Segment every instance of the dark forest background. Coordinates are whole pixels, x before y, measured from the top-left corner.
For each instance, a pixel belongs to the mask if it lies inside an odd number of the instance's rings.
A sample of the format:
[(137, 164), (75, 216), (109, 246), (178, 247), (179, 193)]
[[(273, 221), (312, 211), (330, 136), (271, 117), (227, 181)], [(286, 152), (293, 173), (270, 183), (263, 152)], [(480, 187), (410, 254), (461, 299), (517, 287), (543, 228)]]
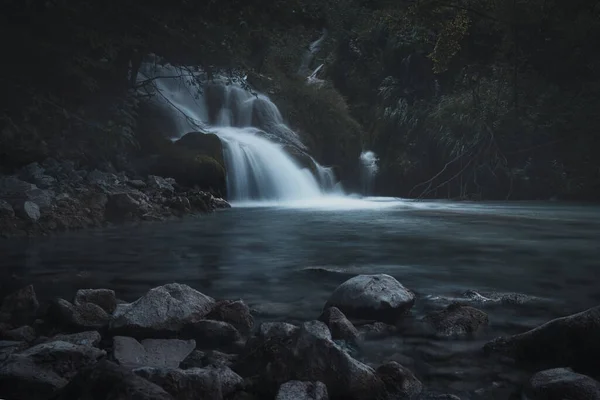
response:
[[(131, 78), (130, 69), (136, 70), (144, 56), (153, 53), (173, 64), (199, 67), (211, 74), (248, 74), (250, 82), (273, 98), (290, 124), (304, 134), (317, 160), (329, 165), (343, 165), (361, 149), (372, 149), (380, 156), (380, 172), (376, 185), (378, 194), (427, 198), (494, 199), (550, 199), (599, 200), (600, 194), (600, 1), (519, 0), (182, 0), (160, 1), (116, 0), (95, 1), (87, 0), (3, 0), (0, 15), (0, 39), (4, 55), (0, 67), (0, 165), (5, 172), (48, 157), (75, 159), (82, 163), (110, 162), (125, 165), (130, 157), (145, 149), (150, 133), (161, 125), (147, 123), (149, 116), (139, 82)], [(307, 46), (326, 29), (328, 37), (310, 67), (323, 63), (324, 86), (308, 86), (297, 71)]]

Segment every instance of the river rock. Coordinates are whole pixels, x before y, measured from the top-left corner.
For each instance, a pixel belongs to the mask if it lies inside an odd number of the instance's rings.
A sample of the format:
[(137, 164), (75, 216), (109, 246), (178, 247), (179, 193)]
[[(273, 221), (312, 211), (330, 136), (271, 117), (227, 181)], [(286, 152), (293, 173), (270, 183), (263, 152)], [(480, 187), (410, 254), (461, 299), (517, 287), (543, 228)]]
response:
[(184, 370), (172, 368), (155, 368), (149, 367), (139, 368), (133, 371), (138, 375), (160, 386), (178, 400), (194, 400), (198, 399), (215, 400), (226, 398), (237, 390), (243, 383), (243, 379), (229, 368), (220, 365), (220, 367), (196, 368)]
[(137, 337), (166, 337), (174, 335), (185, 327), (201, 320), (214, 308), (215, 300), (197, 291), (186, 285), (172, 283), (152, 289), (141, 298), (130, 304), (123, 304), (118, 306), (114, 314), (114, 318), (110, 325), (111, 331), (116, 334), (122, 334)]
[(115, 185), (119, 183), (119, 179), (114, 173), (103, 172), (96, 169), (87, 174), (86, 179), (88, 183), (103, 186), (108, 186)]
[(39, 305), (33, 286), (29, 285), (5, 297), (0, 308), (0, 317), (6, 321), (3, 322), (10, 322), (15, 326), (19, 326), (31, 323), (35, 318)]
[(41, 215), (40, 209), (38, 205), (31, 201), (24, 201), (22, 202), (18, 201), (14, 203), (17, 215), (22, 218), (28, 221), (36, 222), (40, 219)]
[(474, 302), (483, 303), (496, 303), (508, 305), (519, 305), (541, 300), (542, 299), (524, 294), (511, 292), (506, 293), (502, 292), (480, 292), (473, 290), (467, 290), (462, 296)]
[(13, 208), (10, 203), (4, 200), (0, 199), (0, 218), (5, 217), (14, 217), (15, 213)]
[(564, 368), (557, 368), (538, 372), (532, 377), (525, 391), (528, 397), (532, 400), (561, 400), (565, 399), (572, 400), (600, 400), (600, 382), (597, 381), (587, 376), (576, 373), (570, 369)]
[(132, 400), (174, 400), (174, 398), (159, 386), (145, 379), (138, 376), (129, 370), (106, 360), (100, 362), (92, 367), (86, 368), (81, 371), (74, 378), (60, 393), (55, 400), (89, 399)]
[(149, 175), (147, 179), (147, 183), (149, 187), (159, 191), (166, 192), (174, 192), (175, 189), (174, 189), (173, 185), (168, 182), (163, 178), (158, 176), (153, 175)]
[(298, 326), (283, 322), (267, 322), (265, 323), (261, 323), (258, 330), (257, 335), (261, 340), (267, 340), (273, 337), (284, 337), (288, 338), (293, 336), (294, 334), (298, 332), (299, 328)]
[(120, 336), (113, 337), (113, 354), (114, 358), (119, 364), (129, 368), (134, 368), (144, 366), (177, 368), (180, 364), (194, 349), (196, 345), (195, 340), (161, 339), (146, 339), (140, 342), (133, 338)]
[(55, 321), (62, 325), (67, 329), (71, 331), (77, 332), (101, 329), (107, 326), (111, 318), (100, 306), (92, 303), (83, 303), (74, 305), (63, 299), (56, 299), (51, 305), (48, 311)]
[(12, 354), (24, 350), (29, 346), (26, 342), (18, 341), (12, 341), (0, 340), (0, 364), (8, 358)]
[(28, 342), (33, 342), (36, 338), (36, 334), (35, 330), (31, 327), (26, 325), (12, 330), (0, 331), (0, 337), (4, 340), (15, 341)]
[(105, 217), (110, 221), (121, 221), (134, 219), (141, 216), (147, 212), (150, 211), (151, 207), (141, 196), (136, 196), (130, 192), (120, 192), (118, 193), (112, 193), (108, 196), (108, 200), (106, 204), (106, 212)]
[(431, 313), (424, 317), (423, 321), (432, 328), (436, 335), (444, 337), (465, 335), (474, 333), (478, 331), (480, 327), (488, 325), (489, 320), (487, 314), (475, 308), (454, 303), (443, 310)]
[(597, 371), (598, 359), (600, 359), (600, 313), (600, 305), (582, 312), (573, 315), (552, 320), (527, 332), (508, 337), (500, 337), (486, 344), (483, 348), (487, 354), (497, 353), (513, 357), (519, 362), (545, 368), (561, 367), (567, 365), (585, 373)]
[(354, 326), (337, 307), (331, 307), (324, 310), (319, 319), (327, 325), (331, 332), (333, 340), (346, 340), (352, 342), (358, 338), (359, 334), (358, 330)]
[(281, 385), (277, 394), (276, 400), (328, 400), (329, 398), (326, 386), (321, 382), (312, 382), (290, 381)]
[(394, 361), (392, 361), (380, 366), (376, 371), (377, 374), (384, 383), (386, 390), (388, 400), (406, 400), (419, 398), (423, 389), (423, 385), (414, 375), (411, 371)]
[(80, 305), (84, 303), (90, 303), (95, 304), (99, 306), (105, 311), (110, 314), (114, 312), (117, 305), (117, 301), (115, 293), (113, 290), (105, 289), (81, 289), (76, 292), (74, 301), (76, 305)]
[(189, 325), (186, 329), (184, 334), (188, 337), (193, 337), (196, 341), (199, 348), (204, 349), (221, 348), (228, 349), (235, 343), (241, 340), (241, 335), (237, 329), (232, 325), (226, 322), (210, 320), (201, 320)]
[(194, 350), (180, 363), (179, 368), (183, 369), (198, 368), (203, 368), (205, 365), (206, 367), (205, 360), (206, 353), (198, 350)]
[(66, 385), (70, 379), (74, 377), (78, 370), (87, 366), (95, 364), (100, 358), (106, 355), (104, 351), (91, 347), (74, 345), (70, 343), (59, 341), (41, 344), (22, 352), (11, 355), (0, 367), (0, 393), (8, 398), (48, 399), (59, 389)]
[(324, 383), (332, 397), (352, 400), (373, 399), (383, 393), (383, 383), (372, 368), (354, 359), (345, 351), (333, 342), (327, 326), (318, 320), (305, 323), (291, 334), (282, 329), (273, 329), (266, 335), (258, 336), (249, 341), (234, 370), (244, 376), (252, 376), (256, 381), (256, 386), (263, 398), (275, 396), (279, 386), (289, 381), (319, 381)]
[(206, 352), (195, 350), (182, 361), (179, 367), (182, 369), (198, 368), (202, 368), (210, 366), (223, 366), (232, 367), (239, 357), (237, 354), (228, 354), (213, 350)]
[(21, 180), (13, 176), (6, 177), (0, 178), (0, 195), (3, 199), (11, 204), (15, 208), (27, 201), (34, 202), (42, 209), (50, 207), (56, 194), (50, 190), (42, 190), (35, 185)]
[(341, 310), (345, 315), (351, 318), (374, 319), (380, 321), (393, 323), (407, 313), (413, 305), (415, 300), (415, 295), (394, 278), (386, 274), (376, 275), (358, 275), (341, 284), (332, 294), (326, 304), (325, 308), (334, 306)]
[(95, 331), (87, 331), (73, 334), (60, 334), (53, 337), (47, 341), (62, 341), (77, 345), (93, 347), (97, 347), (101, 340), (101, 336), (99, 332)]
[(130, 180), (126, 183), (130, 186), (136, 189), (143, 189), (147, 187), (147, 185), (144, 181), (139, 179), (134, 179), (136, 180)]
[(206, 317), (208, 319), (223, 321), (232, 325), (243, 334), (249, 334), (254, 325), (254, 319), (248, 306), (241, 300), (235, 301), (223, 301), (217, 302), (214, 308)]
[(226, 209), (231, 208), (231, 207), (230, 203), (225, 200), (221, 198), (211, 196), (211, 204), (212, 208), (217, 209)]
[(20, 179), (27, 182), (33, 182), (37, 178), (44, 175), (45, 170), (38, 162), (33, 162), (21, 168), (17, 174)]

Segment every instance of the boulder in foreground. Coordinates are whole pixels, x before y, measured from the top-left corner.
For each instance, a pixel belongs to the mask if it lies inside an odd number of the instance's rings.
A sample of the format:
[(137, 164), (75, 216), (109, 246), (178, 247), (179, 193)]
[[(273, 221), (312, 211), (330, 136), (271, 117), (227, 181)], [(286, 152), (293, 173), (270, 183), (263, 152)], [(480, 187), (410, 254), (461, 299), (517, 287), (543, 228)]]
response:
[(326, 386), (321, 382), (312, 382), (290, 381), (280, 386), (280, 387), (275, 400), (327, 400), (329, 399)]
[(132, 303), (119, 305), (110, 324), (110, 330), (114, 333), (138, 338), (143, 337), (169, 337), (174, 335), (185, 327), (202, 319), (214, 308), (215, 300), (183, 284), (172, 283), (152, 289), (139, 299)]
[(115, 360), (121, 365), (131, 368), (146, 366), (151, 367), (166, 367), (177, 368), (182, 361), (194, 350), (196, 344), (194, 340), (162, 339), (145, 339), (141, 343), (134, 339), (129, 337), (115, 336), (113, 340), (113, 351)]
[(394, 323), (409, 311), (415, 302), (415, 296), (413, 292), (406, 288), (392, 276), (385, 274), (375, 275), (358, 275), (341, 284), (332, 294), (324, 308), (336, 307), (350, 318), (366, 319)]
[(576, 373), (569, 369), (563, 368), (557, 368), (538, 372), (532, 377), (526, 389), (527, 396), (532, 400), (600, 400), (600, 382), (597, 381), (587, 376)]
[(94, 366), (82, 370), (75, 377), (60, 393), (55, 400), (71, 400), (76, 399), (103, 400), (107, 399), (114, 400), (174, 400), (174, 398), (159, 386), (136, 375), (132, 372), (125, 368), (108, 361), (102, 361)]
[(508, 337), (500, 337), (486, 344), (483, 348), (487, 354), (498, 353), (512, 357), (522, 364), (533, 365), (544, 368), (550, 368), (568, 366), (585, 373), (597, 372), (598, 361), (600, 357), (600, 305), (582, 312), (550, 321), (536, 328), (524, 333)]

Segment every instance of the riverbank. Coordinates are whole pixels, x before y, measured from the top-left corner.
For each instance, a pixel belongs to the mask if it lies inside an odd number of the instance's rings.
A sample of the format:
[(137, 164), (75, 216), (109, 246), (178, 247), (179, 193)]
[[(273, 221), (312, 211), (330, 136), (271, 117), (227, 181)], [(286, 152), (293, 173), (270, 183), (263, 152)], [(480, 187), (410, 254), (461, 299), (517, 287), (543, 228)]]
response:
[(226, 201), (202, 190), (181, 185), (173, 179), (152, 175), (143, 177), (116, 170), (109, 164), (104, 170), (79, 167), (72, 161), (57, 161), (53, 159), (48, 159), (41, 163), (32, 163), (10, 175), (0, 175), (0, 236), (5, 237), (46, 235), (52, 233), (140, 221), (160, 221), (180, 217), (184, 215), (209, 213), (219, 209), (231, 207)]
[(455, 341), (457, 346), (476, 339), (484, 329), (493, 329), (494, 322), (483, 309), (492, 302), (498, 306), (530, 301), (526, 296), (466, 293), (464, 299), (430, 312), (422, 318), (415, 318), (411, 310), (424, 300), (389, 275), (357, 275), (342, 283), (331, 294), (321, 314), (295, 324), (265, 320), (260, 311), (250, 307), (242, 300), (217, 300), (186, 285), (173, 283), (153, 288), (132, 303), (122, 302), (111, 289), (79, 289), (71, 301), (56, 299), (41, 305), (32, 286), (25, 287), (3, 299), (0, 310), (0, 396), (7, 399), (74, 399), (83, 397), (122, 399), (297, 399), (420, 399), (519, 398), (524, 393), (532, 399), (568, 398), (572, 400), (600, 398), (597, 363), (600, 349), (595, 339), (600, 331), (600, 308), (596, 307), (575, 315), (554, 320), (530, 331), (489, 341), (479, 349), (479, 357), (485, 358), (485, 364), (476, 364), (491, 371), (508, 369), (507, 378), (492, 383), (481, 381), (482, 389), (466, 395), (453, 386), (444, 391), (422, 379), (420, 366), (409, 359), (391, 355), (397, 348), (386, 349), (388, 356), (375, 363), (363, 360), (375, 341), (385, 347), (392, 337), (419, 337), (423, 340)]

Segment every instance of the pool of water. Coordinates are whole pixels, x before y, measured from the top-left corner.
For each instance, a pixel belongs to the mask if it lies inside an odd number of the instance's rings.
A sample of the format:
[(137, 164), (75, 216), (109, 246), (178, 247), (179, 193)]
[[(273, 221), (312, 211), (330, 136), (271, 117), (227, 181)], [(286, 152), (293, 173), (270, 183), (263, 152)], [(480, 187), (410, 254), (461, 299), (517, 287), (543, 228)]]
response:
[(412, 318), (418, 319), (429, 310), (441, 307), (466, 290), (516, 292), (538, 297), (543, 300), (520, 305), (487, 307), (491, 326), (475, 338), (447, 341), (407, 334), (364, 344), (358, 357), (375, 365), (391, 358), (409, 365), (429, 388), (459, 394), (466, 398), (504, 398), (526, 374), (506, 365), (494, 364), (481, 356), (481, 345), (494, 336), (520, 332), (555, 317), (583, 310), (600, 303), (600, 206), (552, 203), (480, 203), (412, 202), (393, 199), (333, 200), (322, 203), (241, 205), (211, 215), (171, 222), (135, 225), (24, 240), (5, 240), (0, 242), (3, 268), (0, 273), (0, 290), (4, 293), (24, 283), (33, 283), (41, 299), (59, 296), (69, 299), (79, 287), (107, 287), (115, 289), (120, 298), (132, 301), (153, 287), (170, 282), (185, 283), (215, 298), (241, 298), (262, 313), (264, 319), (300, 321), (317, 318), (329, 295), (340, 283), (359, 273), (388, 273), (419, 294)]

